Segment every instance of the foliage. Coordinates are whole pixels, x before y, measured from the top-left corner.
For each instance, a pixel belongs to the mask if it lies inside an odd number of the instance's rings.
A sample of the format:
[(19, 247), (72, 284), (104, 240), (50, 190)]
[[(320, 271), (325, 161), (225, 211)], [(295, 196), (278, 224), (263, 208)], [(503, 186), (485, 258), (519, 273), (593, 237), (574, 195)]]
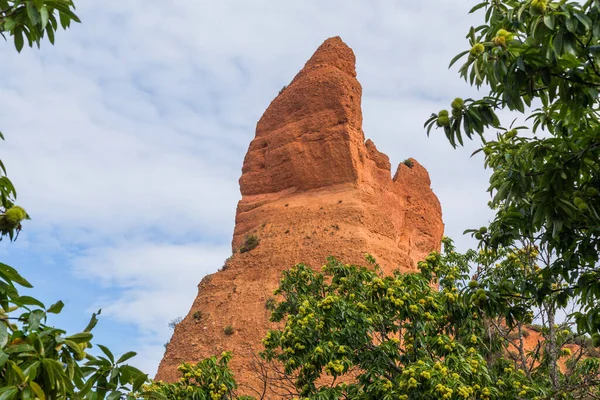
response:
[(183, 374), (179, 381), (175, 383), (165, 383), (158, 381), (144, 387), (143, 397), (151, 399), (174, 399), (183, 400), (187, 399), (200, 400), (223, 400), (228, 399), (251, 400), (251, 397), (244, 396), (236, 397), (235, 392), (237, 386), (232, 373), (228, 366), (231, 356), (229, 352), (224, 352), (218, 360), (215, 356), (205, 359), (194, 365), (186, 363), (181, 364), (177, 369)]
[[(303, 398), (401, 399), (460, 398), (500, 399), (534, 398), (548, 393), (543, 376), (527, 373), (514, 362), (503, 357), (501, 344), (495, 335), (490, 335), (490, 328), (480, 306), (473, 304), (470, 299), (471, 294), (483, 290), (483, 303), (487, 302), (488, 291), (480, 288), (471, 288), (466, 284), (469, 263), (480, 259), (473, 251), (463, 255), (456, 253), (450, 239), (445, 239), (445, 254), (431, 254), (419, 265), (419, 273), (401, 273), (397, 271), (391, 276), (383, 277), (370, 256), (371, 268), (345, 265), (333, 258), (329, 259), (320, 274), (301, 264), (284, 273), (278, 293), (284, 298), (273, 313), (272, 320), (276, 322), (286, 321), (283, 330), (270, 330), (263, 342), (265, 346), (263, 357), (283, 363), (286, 373), (297, 377), (296, 385)], [(323, 380), (323, 370), (329, 376), (330, 380)], [(434, 282), (439, 282), (439, 290), (433, 289)]]
[[(551, 323), (549, 311), (537, 310), (534, 300), (520, 295), (523, 285), (540, 283), (538, 276), (542, 268), (535, 264), (537, 249), (529, 247), (457, 254), (450, 238), (444, 238), (444, 253), (431, 253), (419, 266), (417, 273), (394, 272), (391, 276), (384, 276), (372, 257), (367, 256), (369, 267), (346, 265), (330, 257), (321, 274), (302, 264), (286, 271), (275, 294), (280, 296), (281, 302), (272, 302), (272, 320), (280, 328), (269, 331), (263, 341), (265, 348), (260, 357), (274, 369), (262, 365), (256, 370), (263, 385), (263, 397), (267, 390), (283, 390), (283, 398), (326, 399), (541, 399), (550, 398), (573, 399), (594, 398), (600, 394), (600, 360), (591, 345), (572, 347), (583, 338), (573, 333), (567, 323), (557, 326)], [(234, 399), (235, 382), (227, 367), (229, 353), (219, 361), (214, 357), (202, 361), (196, 366), (184, 364), (179, 368), (183, 375), (179, 382), (173, 384), (155, 383), (147, 388), (144, 397), (161, 396), (180, 399)], [(541, 340), (535, 348), (524, 345), (524, 339), (535, 332), (526, 327), (542, 315), (539, 331)], [(467, 272), (478, 266), (476, 275), (469, 279)], [(506, 274), (513, 274), (513, 281), (506, 280)], [(504, 294), (497, 288), (507, 284)], [(562, 373), (558, 367), (567, 365)]]
[[(544, 1), (486, 0), (473, 7), (472, 12), (485, 9), (484, 24), (470, 30), (468, 37), (471, 47), (455, 57), (451, 65), (464, 56), (468, 56), (459, 73), (473, 85), (486, 89), (487, 95), (477, 100), (467, 99), (453, 107), (452, 115), (440, 121), (440, 113), (434, 114), (426, 123), (429, 132), (434, 125), (442, 127), (452, 145), (463, 144), (463, 135), (472, 138), (476, 133), (482, 138), (486, 166), (492, 169), (489, 190), (492, 194), (491, 206), (497, 213), (487, 234), (483, 235), (481, 245), (490, 248), (506, 247), (518, 240), (525, 239), (535, 243), (552, 258), (541, 275), (542, 284), (530, 293), (539, 302), (559, 292), (556, 301), (563, 302), (573, 298), (581, 304), (581, 311), (576, 314), (579, 330), (594, 333), (600, 332), (600, 272), (598, 268), (598, 256), (600, 252), (600, 150), (600, 124), (598, 120), (598, 90), (600, 86), (600, 2), (593, 0), (582, 3), (562, 1), (552, 2)], [(500, 110), (509, 110), (528, 115), (534, 136), (525, 135), (526, 127), (502, 128), (496, 112)], [(496, 128), (499, 132), (494, 138), (484, 135), (485, 128)], [(557, 289), (551, 288), (560, 281), (567, 284)]]
[[(26, 39), (29, 46), (33, 46), (34, 42), (39, 47), (41, 40), (46, 34), (50, 42), (54, 43), (55, 32), (59, 29), (58, 20), (64, 29), (70, 26), (71, 21), (80, 22), (78, 17), (73, 12), (75, 7), (71, 0), (0, 0), (0, 33), (5, 39), (7, 34), (13, 37), (16, 50), (21, 52)], [(21, 208), (14, 205), (17, 193), (15, 187), (7, 176), (4, 164), (0, 160), (0, 237), (8, 236), (11, 240), (15, 239), (21, 229), (21, 221), (30, 219), (26, 212)], [(0, 139), (4, 140), (4, 135), (0, 131)]]
[(240, 248), (240, 253), (243, 253), (248, 252), (252, 250), (258, 246), (260, 242), (259, 238), (255, 235), (248, 235), (245, 239), (243, 244)]
[(171, 329), (175, 329), (178, 324), (182, 322), (183, 318), (180, 316), (172, 320), (168, 323), (168, 327)]
[(131, 393), (139, 388), (149, 377), (134, 367), (123, 363), (136, 354), (132, 352), (128, 352), (116, 360), (108, 348), (98, 345), (105, 355), (96, 357), (86, 353), (86, 349), (92, 347), (91, 341), (92, 337), (91, 331), (97, 322), (97, 314), (93, 315), (87, 327), (81, 332), (68, 336), (64, 330), (47, 325), (48, 314), (59, 314), (64, 306), (60, 301), (47, 308), (38, 300), (29, 296), (20, 296), (16, 285), (31, 288), (31, 284), (14, 269), (4, 264), (0, 264), (0, 396), (3, 400), (18, 399), (102, 399), (106, 397), (113, 399), (129, 394), (129, 398), (133, 398)]
[[(92, 330), (96, 324), (99, 312), (93, 315), (87, 327), (81, 332), (69, 335), (66, 331), (47, 324), (48, 314), (59, 314), (65, 305), (60, 301), (48, 307), (34, 297), (21, 295), (18, 287), (32, 288), (31, 284), (13, 268), (0, 262), (0, 400), (24, 399), (56, 400), (77, 399), (99, 400), (104, 399), (136, 398), (135, 392), (148, 380), (147, 375), (124, 362), (135, 356), (135, 352), (127, 352), (117, 359), (107, 347), (97, 344), (103, 355), (97, 357), (87, 353), (87, 349), (92, 348)], [(73, 12), (73, 3), (69, 0), (0, 0), (0, 33), (12, 35), (18, 52), (24, 47), (25, 38), (30, 46), (37, 44), (46, 36), (53, 43), (59, 20), (63, 28), (67, 28), (72, 21), (80, 22)], [(0, 238), (7, 236), (12, 240), (16, 239), (22, 227), (21, 222), (30, 218), (24, 209), (15, 205), (16, 190), (6, 175), (6, 169), (0, 160)]]
[(413, 161), (410, 159), (405, 159), (403, 162), (403, 164), (410, 168), (412, 168), (414, 165)]
[(235, 333), (235, 329), (231, 325), (227, 325), (224, 329), (224, 333), (228, 336), (230, 336), (234, 334)]
[(273, 310), (275, 307), (277, 303), (276, 299), (274, 297), (270, 297), (266, 300), (265, 304), (265, 308), (268, 310)]
[(54, 45), (55, 39), (55, 33), (59, 27), (59, 22), (63, 29), (67, 29), (70, 25), (72, 21), (81, 22), (74, 12), (75, 6), (71, 0), (0, 0), (0, 32), (4, 36), (6, 32), (13, 38), (16, 49), (20, 52), (26, 40), (29, 46), (35, 44), (39, 47), (42, 39), (47, 36), (49, 41)]

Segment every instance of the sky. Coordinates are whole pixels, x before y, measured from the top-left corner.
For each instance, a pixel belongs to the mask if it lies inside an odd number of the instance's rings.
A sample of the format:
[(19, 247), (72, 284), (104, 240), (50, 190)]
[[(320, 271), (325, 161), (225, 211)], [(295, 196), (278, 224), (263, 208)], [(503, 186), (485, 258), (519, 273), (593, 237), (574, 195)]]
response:
[(486, 206), (488, 177), (481, 156), (469, 157), (478, 143), (454, 151), (439, 129), (428, 139), (422, 125), (431, 113), (448, 107), (453, 98), (478, 96), (447, 64), (457, 52), (470, 48), (465, 38), (469, 26), (481, 23), (482, 14), (466, 14), (478, 1), (332, 0), (218, 0), (180, 0), (167, 3), (155, 0), (75, 1), (82, 23), (58, 33), (55, 47), (45, 42), (41, 49), (26, 49), (18, 55), (11, 42), (0, 43), (0, 127), (7, 140), (0, 144), (0, 155), (18, 191), (18, 201), (32, 217), (15, 243), (0, 241), (0, 257), (35, 284), (29, 293), (50, 304), (62, 298), (66, 305), (62, 314), (49, 321), (74, 333), (85, 327), (93, 311), (102, 310), (94, 341), (122, 353), (131, 349), (139, 353), (131, 362), (153, 376), (171, 334), (168, 322), (188, 312), (202, 277), (218, 270), (229, 253), (243, 158), (254, 133), (256, 122), (280, 89), (289, 82), (326, 38), (340, 35), (357, 55), (357, 74), (363, 88), (364, 133), (396, 164), (412, 156), (429, 170), (433, 189), (442, 203), (446, 234), (455, 239), (461, 250), (476, 245), (461, 232), (486, 224), (491, 215)]

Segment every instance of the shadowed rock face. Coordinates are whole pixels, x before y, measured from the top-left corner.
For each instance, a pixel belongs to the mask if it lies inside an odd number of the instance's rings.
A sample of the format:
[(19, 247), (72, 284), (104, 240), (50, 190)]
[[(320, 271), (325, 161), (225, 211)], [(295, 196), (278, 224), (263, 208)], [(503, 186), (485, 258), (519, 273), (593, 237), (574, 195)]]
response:
[[(363, 264), (365, 253), (373, 254), (387, 274), (397, 268), (405, 271), (416, 269), (416, 263), (431, 251), (439, 249), (443, 231), (440, 203), (431, 190), (428, 172), (413, 158), (410, 166), (400, 163), (392, 179), (389, 158), (377, 150), (373, 142), (365, 139), (362, 129), (361, 97), (362, 89), (356, 78), (354, 53), (338, 36), (325, 41), (293, 80), (270, 105), (258, 123), (255, 135), (244, 161), (240, 183), (242, 198), (238, 204), (232, 246), (234, 254), (224, 269), (203, 279), (199, 286), (199, 293), (186, 318), (177, 327), (159, 368), (157, 379), (173, 381), (179, 377), (175, 367), (182, 361), (193, 362), (226, 350), (234, 351), (233, 368), (246, 393), (252, 394), (248, 386), (258, 388), (260, 384), (254, 373), (251, 356), (262, 349), (261, 341), (270, 325), (265, 304), (278, 284), (282, 271), (301, 261), (318, 268), (332, 254), (347, 263)], [(249, 252), (237, 253), (248, 235), (256, 235), (260, 240), (259, 246)], [(224, 328), (230, 325), (236, 330), (232, 336), (225, 335)], [(202, 318), (193, 318), (196, 311), (201, 311)]]

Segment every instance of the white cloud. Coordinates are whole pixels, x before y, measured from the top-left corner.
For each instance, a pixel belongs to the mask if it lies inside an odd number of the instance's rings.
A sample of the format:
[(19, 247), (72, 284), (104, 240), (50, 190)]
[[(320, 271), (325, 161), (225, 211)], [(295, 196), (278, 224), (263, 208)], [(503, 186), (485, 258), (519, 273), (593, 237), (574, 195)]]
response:
[[(438, 0), (426, 2), (387, 0), (344, 2), (339, 0), (273, 1), (262, 0), (178, 1), (167, 4), (156, 0), (105, 0), (101, 2), (77, 2), (83, 23), (57, 35), (57, 45), (16, 54), (9, 43), (1, 49), (0, 114), (7, 139), (2, 156), (18, 189), (20, 201), (34, 218), (17, 249), (35, 252), (39, 258), (64, 259), (53, 267), (73, 268), (78, 272), (64, 286), (56, 288), (57, 297), (80, 279), (90, 280), (96, 287), (85, 301), (90, 306), (103, 305), (104, 313), (116, 321), (135, 324), (140, 334), (130, 342), (143, 356), (141, 364), (148, 372), (156, 368), (169, 332), (165, 323), (188, 310), (202, 275), (220, 267), (229, 250), (243, 156), (252, 137), (256, 121), (282, 85), (287, 84), (326, 37), (340, 35), (356, 52), (358, 75), (364, 89), (364, 132), (396, 163), (413, 156), (429, 169), (434, 189), (442, 201), (447, 231), (465, 246), (470, 243), (459, 235), (464, 229), (482, 224), (490, 216), (485, 207), (487, 174), (477, 158), (469, 159), (473, 144), (455, 152), (437, 131), (428, 140), (422, 126), (429, 113), (448, 106), (453, 97), (476, 95), (453, 71), (447, 71), (448, 60), (468, 46), (464, 36), (473, 17), (466, 14), (476, 1), (452, 2)], [(105, 344), (125, 339), (106, 337), (98, 339)]]
[(73, 262), (76, 273), (81, 276), (97, 280), (99, 284), (108, 287), (118, 287), (123, 289), (117, 299), (100, 298), (91, 310), (103, 307), (103, 313), (127, 323), (134, 323), (149, 335), (163, 334), (168, 330), (164, 321), (186, 314), (194, 299), (197, 291), (197, 285), (205, 275), (214, 271), (216, 266), (220, 266), (231, 253), (229, 246), (212, 246), (200, 243), (192, 243), (183, 245), (152, 243), (128, 243), (117, 247), (96, 247), (88, 250)]

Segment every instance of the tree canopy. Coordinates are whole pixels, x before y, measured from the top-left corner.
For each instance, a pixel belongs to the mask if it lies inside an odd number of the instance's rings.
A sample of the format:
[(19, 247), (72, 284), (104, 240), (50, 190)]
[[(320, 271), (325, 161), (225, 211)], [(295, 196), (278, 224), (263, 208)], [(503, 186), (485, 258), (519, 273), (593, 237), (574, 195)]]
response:
[[(480, 240), (480, 248), (493, 249), (530, 244), (538, 248), (543, 268), (539, 274), (541, 284), (526, 286), (522, 294), (540, 302), (551, 297), (558, 306), (565, 306), (569, 301), (579, 303), (581, 311), (576, 314), (579, 329), (597, 335), (600, 330), (600, 273), (598, 266), (600, 243), (600, 128), (598, 117), (600, 78), (600, 1), (590, 0), (585, 2), (493, 0), (479, 3), (470, 11), (484, 13), (483, 24), (470, 29), (467, 37), (471, 47), (456, 56), (450, 64), (467, 57), (460, 69), (461, 76), (485, 95), (478, 99), (455, 99), (451, 105), (451, 113), (444, 109), (425, 122), (428, 132), (436, 125), (443, 129), (452, 146), (462, 145), (465, 138), (480, 138), (486, 166), (492, 171), (489, 187), (491, 198), (489, 205), (495, 212), (495, 217), (485, 232), (470, 230)], [(510, 110), (525, 117), (530, 126), (503, 126), (496, 114), (499, 110)]]

